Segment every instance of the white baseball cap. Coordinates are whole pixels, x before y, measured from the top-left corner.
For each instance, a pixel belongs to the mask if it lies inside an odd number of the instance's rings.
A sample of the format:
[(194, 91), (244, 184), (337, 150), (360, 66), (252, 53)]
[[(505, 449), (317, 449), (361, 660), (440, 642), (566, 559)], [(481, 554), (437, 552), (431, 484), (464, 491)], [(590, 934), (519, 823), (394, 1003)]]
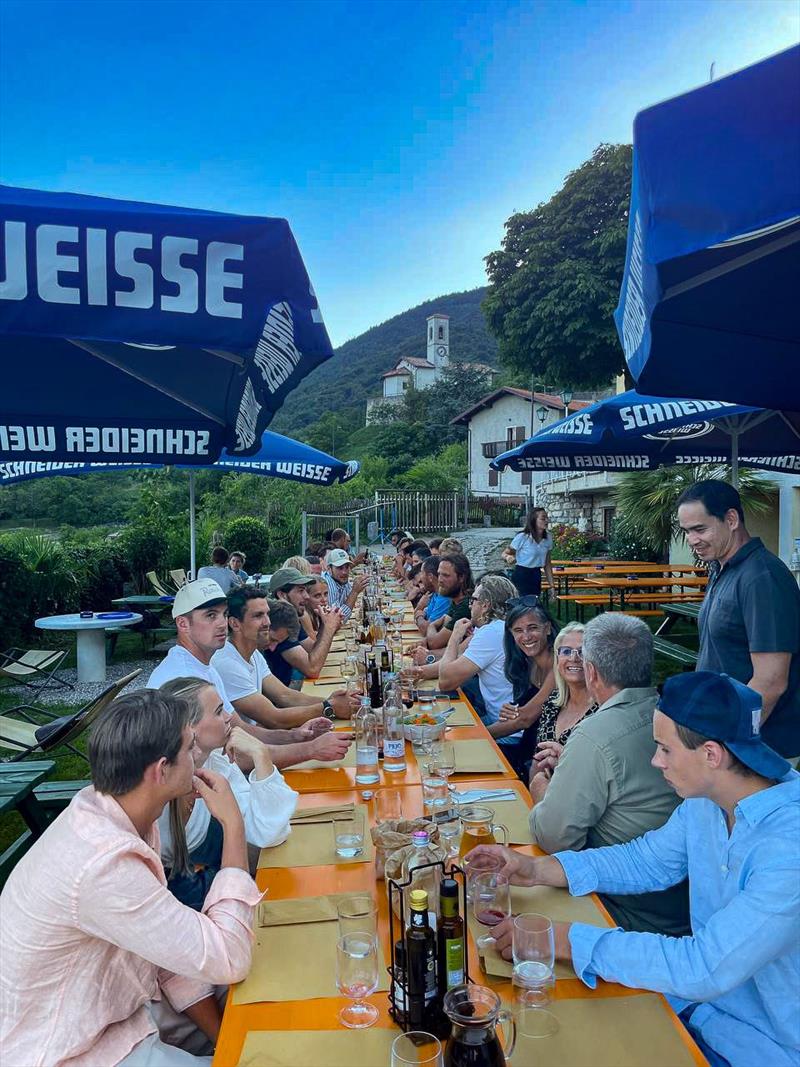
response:
[(346, 551), (342, 549), (334, 549), (329, 551), (327, 558), (327, 562), (328, 566), (340, 566), (352, 564), (352, 560)]
[(187, 582), (181, 587), (176, 594), (172, 610), (173, 619), (187, 614), (196, 609), (224, 602), (228, 599), (219, 584), (211, 579), (203, 578)]

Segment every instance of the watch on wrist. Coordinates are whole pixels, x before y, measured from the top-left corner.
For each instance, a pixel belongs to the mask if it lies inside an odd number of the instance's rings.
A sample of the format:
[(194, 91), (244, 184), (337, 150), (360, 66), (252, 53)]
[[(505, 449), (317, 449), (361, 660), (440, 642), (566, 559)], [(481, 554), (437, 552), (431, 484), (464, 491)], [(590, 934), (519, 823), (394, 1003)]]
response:
[(331, 721), (336, 718), (331, 700), (327, 698), (322, 701), (323, 715)]

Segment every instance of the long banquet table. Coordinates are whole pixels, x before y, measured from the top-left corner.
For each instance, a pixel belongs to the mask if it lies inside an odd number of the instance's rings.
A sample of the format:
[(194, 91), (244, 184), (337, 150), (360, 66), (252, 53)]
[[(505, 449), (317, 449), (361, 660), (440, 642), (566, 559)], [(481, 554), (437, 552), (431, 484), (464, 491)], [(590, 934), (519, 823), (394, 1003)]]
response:
[[(511, 1062), (514, 1067), (584, 1067), (693, 1067), (707, 1062), (663, 997), (601, 981), (591, 991), (574, 975), (556, 980), (553, 1011), (561, 1019), (558, 1037), (519, 1042)], [(341, 1062), (353, 1067), (389, 1067), (389, 1049), (376, 1052), (374, 1042), (382, 1037), (344, 1038), (345, 1034), (366, 1035), (370, 1031), (347, 1031), (338, 1021), (338, 1011), (347, 1001), (336, 996), (237, 1004), (234, 989), (230, 991), (212, 1067), (324, 1067)], [(340, 862), (323, 865), (262, 868), (256, 872), (256, 881), (268, 901), (317, 899), (333, 893), (370, 893), (377, 900), (379, 938), (386, 963), (390, 959), (388, 902), (384, 881), (376, 881), (374, 862)], [(370, 826), (375, 824), (374, 799), (364, 801), (352, 767), (289, 770), (285, 774), (287, 782), (301, 794), (297, 810), (326, 804), (367, 803)], [(446, 737), (455, 743), (482, 738), (493, 748), (501, 769), (494, 773), (456, 773), (452, 780), (456, 787), (513, 788), (527, 807), (531, 807), (531, 795), (513, 772), (464, 696), (457, 703), (468, 710), (472, 725), (450, 727)], [(401, 789), (404, 818), (423, 815), (420, 771), (410, 743), (406, 744), (407, 771), (398, 775), (381, 771), (380, 785)], [(483, 972), (470, 934), (470, 968), (472, 979), (491, 987), (510, 1003), (512, 993), (510, 980), (490, 977)], [(376, 1027), (393, 1036), (400, 1031), (389, 1013), (387, 992), (376, 992), (369, 999), (381, 1012)], [(559, 918), (586, 914), (586, 898), (572, 899), (565, 890), (547, 890), (559, 895)], [(597, 897), (592, 897), (596, 922), (614, 925)], [(344, 1053), (339, 1040), (357, 1042), (358, 1054)], [(530, 855), (542, 855), (536, 845), (519, 845), (520, 851)], [(341, 641), (336, 641), (328, 662), (340, 660)], [(319, 965), (313, 957), (306, 962), (310, 975)], [(304, 684), (306, 691), (319, 692), (312, 679)], [(273, 967), (280, 973), (284, 962), (276, 957)], [(497, 804), (496, 819), (503, 822), (502, 806)], [(411, 640), (410, 627), (404, 637)]]

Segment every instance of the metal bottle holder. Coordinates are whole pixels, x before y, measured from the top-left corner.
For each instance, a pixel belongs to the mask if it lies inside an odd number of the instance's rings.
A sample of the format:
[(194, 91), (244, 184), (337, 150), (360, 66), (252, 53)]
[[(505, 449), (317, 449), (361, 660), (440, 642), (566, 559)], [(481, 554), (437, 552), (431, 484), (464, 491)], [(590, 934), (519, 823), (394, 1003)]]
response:
[[(399, 994), (400, 988), (396, 982), (397, 964), (395, 956), (395, 946), (398, 939), (404, 937), (407, 924), (406, 910), (404, 905), (405, 891), (413, 885), (415, 872), (438, 867), (442, 875), (455, 879), (459, 885), (460, 910), (464, 925), (464, 983), (472, 982), (469, 972), (469, 938), (467, 928), (466, 874), (462, 868), (453, 862), (447, 867), (447, 861), (441, 860), (414, 867), (411, 878), (403, 882), (387, 879), (389, 903), (389, 916), (391, 963), (387, 969), (390, 977), (390, 986), (388, 994), (390, 1015), (406, 1033), (410, 1028), (408, 1005), (407, 999)], [(395, 914), (395, 896), (398, 904), (398, 912)], [(397, 1003), (403, 1003), (404, 1009), (399, 1008)], [(449, 1034), (449, 1023), (445, 1031)]]

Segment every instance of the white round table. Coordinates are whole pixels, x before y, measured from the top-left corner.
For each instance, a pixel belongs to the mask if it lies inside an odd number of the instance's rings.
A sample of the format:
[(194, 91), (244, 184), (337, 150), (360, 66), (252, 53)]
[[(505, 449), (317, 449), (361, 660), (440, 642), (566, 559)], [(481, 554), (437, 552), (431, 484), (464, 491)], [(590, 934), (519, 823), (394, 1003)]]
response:
[(133, 625), (142, 621), (142, 615), (133, 613), (123, 618), (110, 618), (102, 619), (94, 615), (90, 618), (82, 618), (78, 613), (39, 618), (35, 622), (36, 628), (43, 630), (68, 631), (76, 631), (77, 655), (77, 682), (102, 682), (106, 680), (106, 666), (105, 633), (106, 629)]

